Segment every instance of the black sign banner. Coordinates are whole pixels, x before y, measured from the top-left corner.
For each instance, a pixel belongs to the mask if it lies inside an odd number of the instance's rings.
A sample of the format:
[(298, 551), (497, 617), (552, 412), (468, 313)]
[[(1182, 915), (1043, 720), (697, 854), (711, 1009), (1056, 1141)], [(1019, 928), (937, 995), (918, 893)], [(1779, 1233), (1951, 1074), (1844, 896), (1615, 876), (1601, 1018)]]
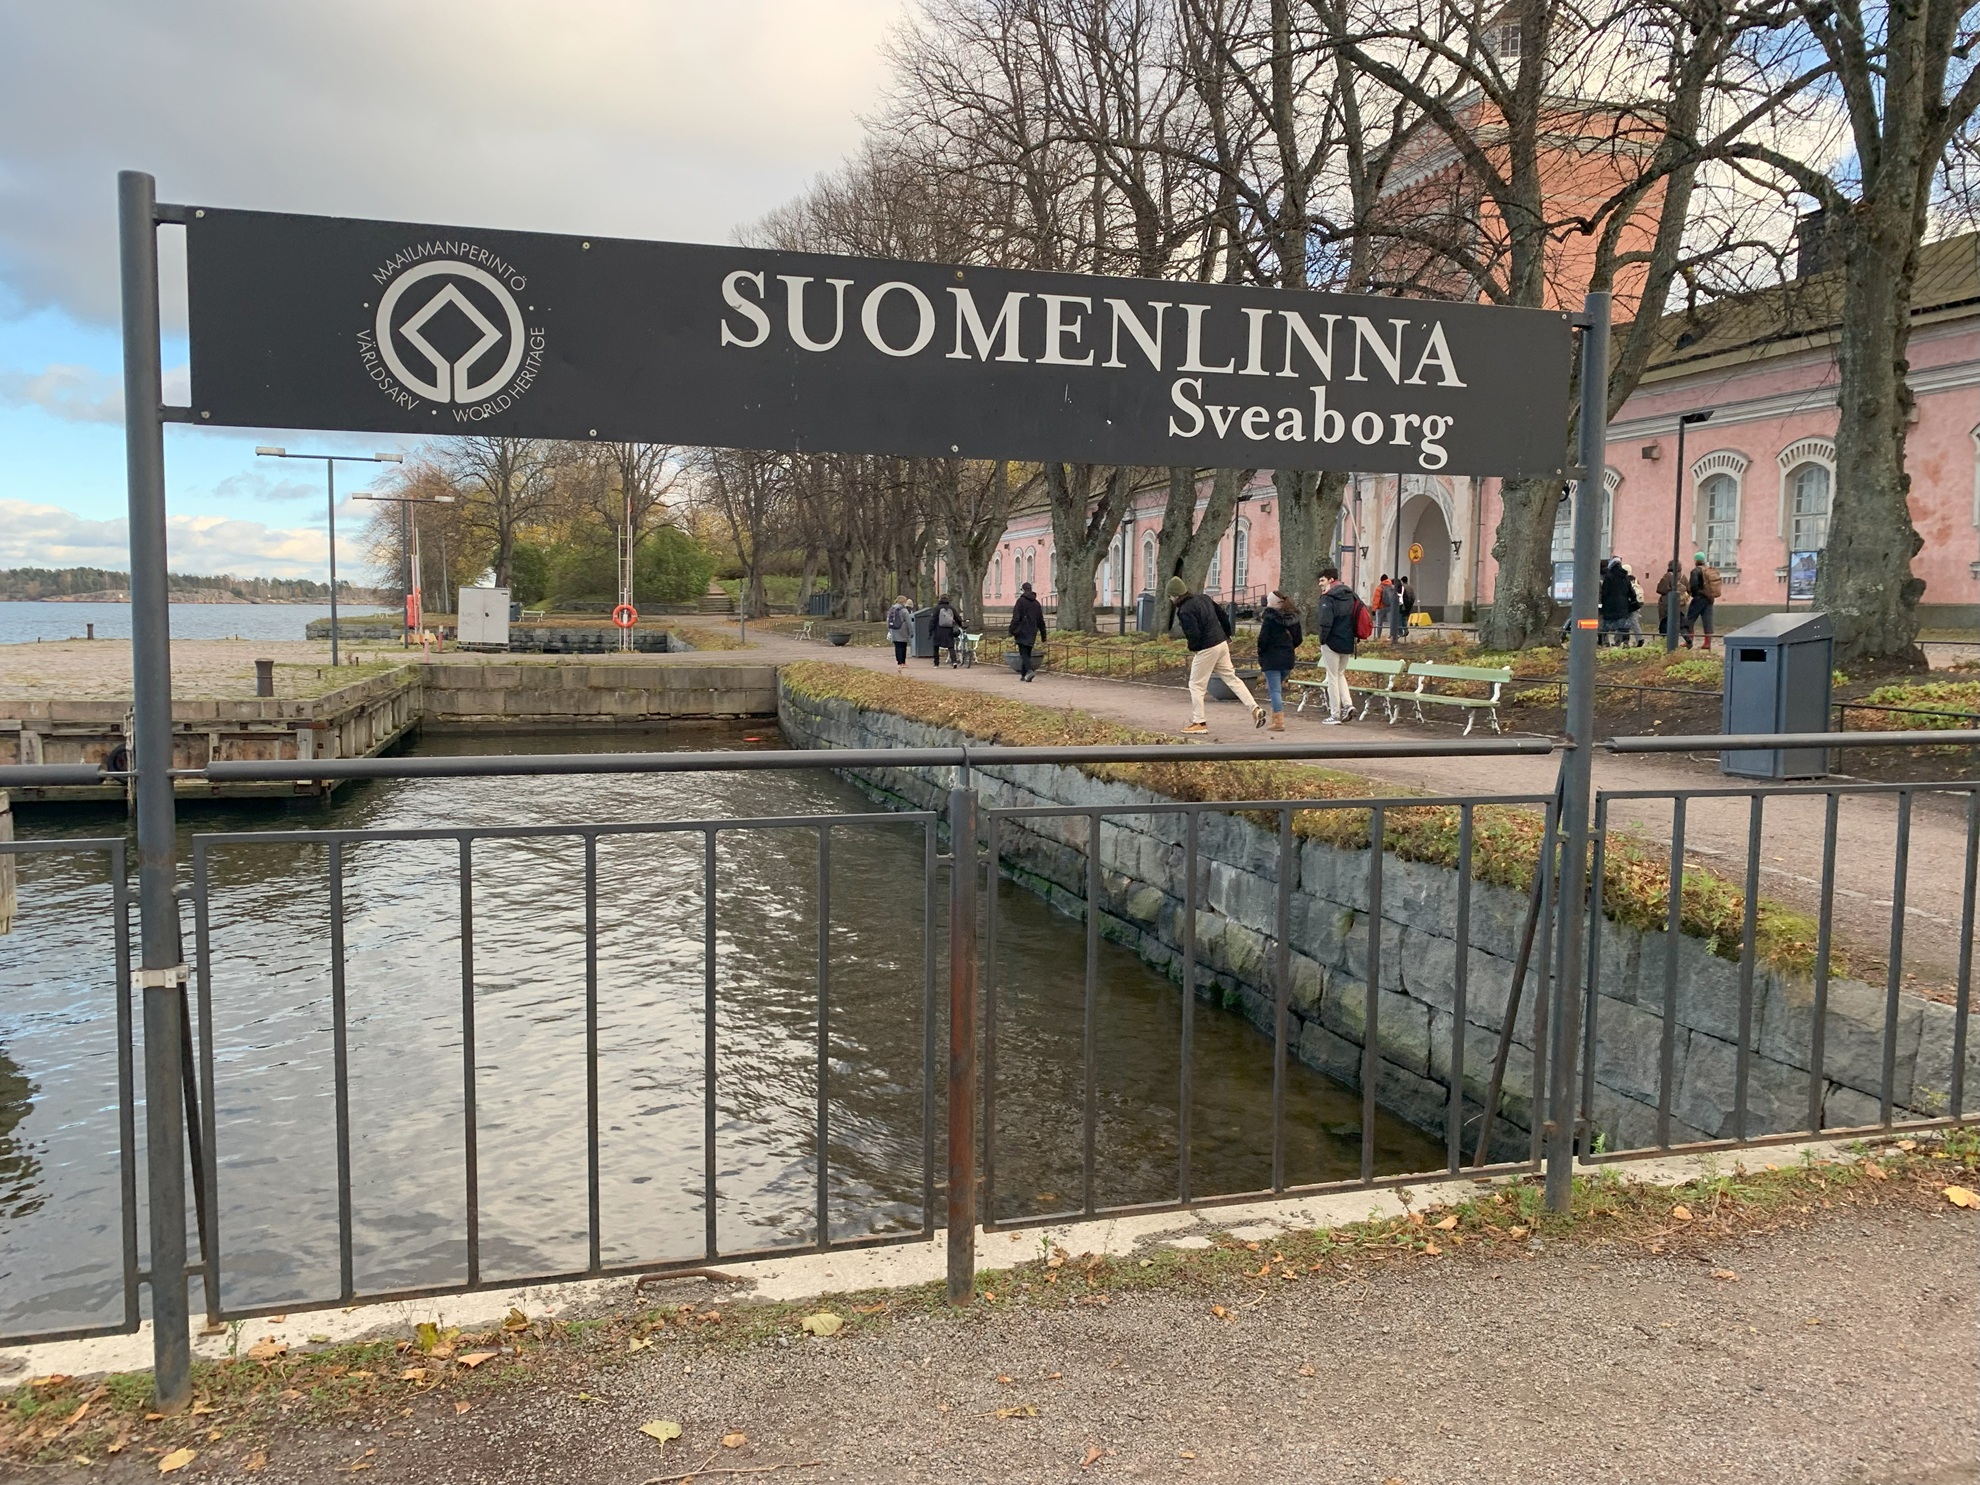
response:
[(653, 442), (708, 446), (1127, 464), (1268, 467), (1541, 477), (1565, 466), (1571, 330), (1566, 313), (1443, 302), (884, 261), (835, 256), (199, 208), (187, 211), (193, 416), (204, 425)]

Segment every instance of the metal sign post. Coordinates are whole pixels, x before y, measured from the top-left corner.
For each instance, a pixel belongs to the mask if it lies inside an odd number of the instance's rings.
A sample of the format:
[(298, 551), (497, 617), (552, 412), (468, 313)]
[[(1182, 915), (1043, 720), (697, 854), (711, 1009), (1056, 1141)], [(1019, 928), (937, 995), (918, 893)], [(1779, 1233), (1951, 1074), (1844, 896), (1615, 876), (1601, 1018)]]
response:
[(1566, 719), (1570, 748), (1563, 764), (1562, 859), (1556, 903), (1558, 942), (1547, 1101), (1546, 1198), (1550, 1210), (1568, 1212), (1577, 1129), (1574, 1101), (1577, 1088), (1585, 950), (1584, 923), (1590, 831), (1599, 585), (1600, 502), (1603, 492), (1607, 431), (1610, 294), (1587, 295), (1580, 325), (1579, 487), (1575, 509), (1575, 570)]
[(145, 1108), (155, 1400), (158, 1412), (177, 1413), (190, 1401), (190, 1339), (188, 1325), (185, 1126), (181, 1122), (185, 1093), (181, 1061), (186, 981), (176, 894), (171, 683), (156, 228), (162, 220), (178, 220), (170, 208), (160, 212), (151, 175), (126, 171), (118, 175), (134, 691), (132, 755), (135, 777), (141, 956), (133, 990), (142, 996)]

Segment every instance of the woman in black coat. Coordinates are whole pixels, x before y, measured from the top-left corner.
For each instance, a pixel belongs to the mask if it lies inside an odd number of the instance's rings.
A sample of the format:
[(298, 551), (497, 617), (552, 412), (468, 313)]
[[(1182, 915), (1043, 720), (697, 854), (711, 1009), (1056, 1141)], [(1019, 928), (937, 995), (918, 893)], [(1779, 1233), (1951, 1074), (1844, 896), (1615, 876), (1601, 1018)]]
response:
[(1042, 605), (1036, 597), (1032, 585), (1027, 582), (1022, 585), (1021, 591), (1014, 604), (1008, 632), (1017, 646), (1020, 655), (1019, 676), (1022, 681), (1030, 682), (1035, 674), (1032, 653), (1033, 647), (1046, 633), (1047, 627)]
[(1295, 667), (1297, 649), (1304, 639), (1297, 604), (1283, 592), (1273, 590), (1271, 603), (1262, 611), (1258, 639), (1258, 651), (1260, 666), (1267, 681), (1271, 731), (1284, 731), (1283, 708), (1285, 679)]

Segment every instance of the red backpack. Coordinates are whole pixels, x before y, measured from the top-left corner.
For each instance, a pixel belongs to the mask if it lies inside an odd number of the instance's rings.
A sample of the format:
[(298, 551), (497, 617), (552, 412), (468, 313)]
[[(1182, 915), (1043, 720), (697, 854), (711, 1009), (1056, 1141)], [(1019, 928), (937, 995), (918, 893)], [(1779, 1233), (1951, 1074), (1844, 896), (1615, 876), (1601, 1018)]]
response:
[(1374, 630), (1374, 622), (1372, 613), (1358, 595), (1354, 595), (1355, 608), (1354, 613), (1356, 640), (1365, 641), (1372, 637)]

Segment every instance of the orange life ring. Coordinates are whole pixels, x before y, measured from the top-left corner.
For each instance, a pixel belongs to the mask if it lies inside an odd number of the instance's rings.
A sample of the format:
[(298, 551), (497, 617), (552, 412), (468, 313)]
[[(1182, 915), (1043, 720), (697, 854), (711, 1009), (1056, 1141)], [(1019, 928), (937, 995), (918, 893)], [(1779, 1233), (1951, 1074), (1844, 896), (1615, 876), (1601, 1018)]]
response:
[(638, 616), (636, 608), (628, 603), (623, 603), (614, 608), (612, 619), (615, 625), (622, 629), (629, 629), (636, 624)]

